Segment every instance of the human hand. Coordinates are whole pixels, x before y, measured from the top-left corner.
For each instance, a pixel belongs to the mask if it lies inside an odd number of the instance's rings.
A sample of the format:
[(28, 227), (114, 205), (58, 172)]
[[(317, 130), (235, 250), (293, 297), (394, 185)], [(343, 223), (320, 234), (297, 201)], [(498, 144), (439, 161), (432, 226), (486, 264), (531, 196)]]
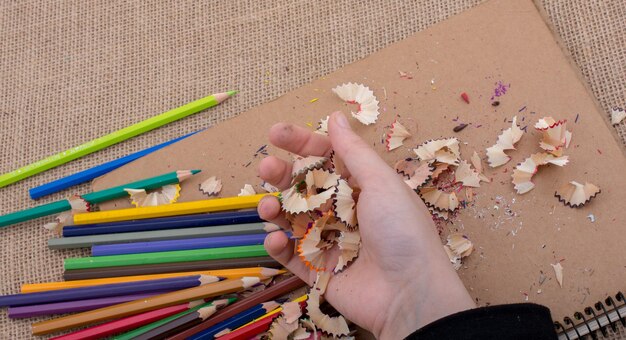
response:
[[(275, 124), (270, 131), (270, 142), (278, 147), (301, 156), (328, 156), (332, 148), (342, 160), (350, 173), (350, 181), (354, 181), (361, 190), (357, 205), (357, 215), (362, 242), (359, 257), (342, 272), (332, 276), (325, 293), (326, 300), (348, 319), (373, 333), (377, 338), (388, 339), (404, 338), (417, 329), (449, 314), (476, 307), (452, 266), (443, 248), (430, 214), (423, 202), (379, 156), (368, 144), (352, 131), (346, 118), (341, 112), (331, 114), (328, 125), (329, 137), (313, 133), (303, 128), (283, 123)], [(265, 245), (268, 253), (293, 273), (312, 285), (316, 277), (316, 272), (309, 270), (296, 254), (294, 240), (290, 240), (283, 231), (275, 231), (266, 236)], [(259, 168), (259, 174), (262, 179), (284, 191), (290, 185), (292, 164), (271, 155), (262, 161)], [(261, 217), (286, 229), (291, 229), (277, 198), (269, 195), (259, 203), (258, 210)]]

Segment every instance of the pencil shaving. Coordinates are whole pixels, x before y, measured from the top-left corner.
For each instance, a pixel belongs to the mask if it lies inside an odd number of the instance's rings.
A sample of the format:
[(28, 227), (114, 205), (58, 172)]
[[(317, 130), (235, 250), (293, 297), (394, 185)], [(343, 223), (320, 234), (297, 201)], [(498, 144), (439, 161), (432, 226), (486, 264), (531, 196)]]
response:
[(289, 339), (292, 334), (297, 330), (299, 326), (298, 322), (289, 323), (282, 315), (273, 320), (269, 330), (270, 338), (278, 340), (281, 339)]
[(537, 173), (539, 166), (549, 164), (553, 164), (559, 166), (565, 166), (568, 162), (568, 157), (566, 156), (556, 157), (548, 153), (535, 153), (516, 166), (512, 175), (512, 182), (518, 194), (523, 194), (528, 192), (533, 189), (535, 185), (531, 180), (533, 176)]
[(142, 189), (123, 189), (129, 194), (131, 202), (135, 207), (157, 206), (175, 203), (180, 196), (180, 191), (181, 189), (179, 184), (174, 185), (166, 185), (162, 187), (159, 190), (148, 193)]
[(347, 181), (343, 179), (339, 179), (339, 182), (336, 188), (335, 199), (335, 212), (338, 219), (345, 223), (348, 228), (353, 228), (357, 225), (356, 207), (356, 203), (353, 197), (353, 189), (349, 186)]
[(480, 177), (478, 172), (471, 168), (468, 162), (463, 159), (459, 164), (459, 165), (455, 171), (455, 176), (457, 181), (463, 183), (464, 186), (471, 187), (480, 187)]
[(557, 157), (562, 156), (563, 152), (563, 149), (568, 147), (572, 136), (571, 132), (566, 130), (566, 120), (561, 120), (557, 121), (550, 117), (545, 117), (540, 119), (535, 125), (535, 129), (542, 132), (542, 140), (540, 143), (540, 148)]
[(447, 193), (435, 187), (424, 187), (419, 190), (419, 194), (422, 199), (427, 205), (439, 210), (444, 211), (455, 211), (458, 207), (458, 199), (455, 192)]
[(290, 222), (292, 229), (292, 237), (297, 238), (302, 238), (305, 234), (308, 229), (312, 225), (314, 221), (308, 212), (303, 212), (295, 214), (287, 213), (285, 218)]
[(407, 138), (411, 136), (407, 129), (400, 123), (396, 119), (392, 124), (389, 132), (387, 133), (386, 142), (387, 151), (391, 151), (403, 145), (403, 141)]
[(349, 334), (349, 329), (346, 321), (343, 316), (331, 317), (325, 314), (319, 309), (320, 299), (320, 292), (316, 289), (312, 289), (307, 300), (307, 313), (318, 329), (332, 336), (343, 336)]
[(517, 124), (517, 117), (515, 116), (512, 121), (512, 126), (504, 131), (498, 136), (496, 144), (486, 149), (486, 153), (488, 158), (488, 163), (490, 167), (497, 167), (506, 164), (511, 158), (503, 151), (508, 150), (515, 150), (515, 144), (520, 140), (524, 133)]
[(358, 255), (361, 243), (360, 233), (357, 231), (353, 232), (347, 231), (342, 231), (338, 239), (338, 246), (342, 254), (339, 256), (339, 260), (333, 271), (337, 273), (341, 271), (346, 268), (349, 263), (355, 259)]
[(445, 211), (441, 211), (434, 208), (430, 206), (427, 206), (427, 207), (430, 212), (432, 216), (438, 219), (443, 219), (444, 221), (448, 221), (449, 219), (449, 212)]
[(571, 181), (563, 186), (555, 192), (555, 195), (559, 200), (561, 202), (567, 206), (574, 208), (580, 207), (584, 205), (601, 192), (599, 187), (591, 183), (587, 182), (583, 185), (575, 181)]
[(482, 160), (476, 151), (474, 151), (472, 157), (469, 159), (479, 175), (480, 180), (484, 182), (491, 182), (491, 180), (484, 175), (483, 172)]
[(294, 178), (310, 170), (314, 169), (321, 168), (328, 158), (323, 157), (313, 156), (304, 157), (296, 156), (294, 158), (292, 170), (292, 175)]
[(262, 189), (269, 193), (273, 193), (281, 191), (276, 187), (272, 185), (265, 181), (263, 181), (260, 186)]
[(245, 184), (243, 188), (240, 191), (238, 195), (240, 197), (245, 196), (249, 196), (256, 195), (256, 191), (255, 191), (253, 186), (249, 184)]
[(287, 302), (283, 304), (282, 305), (282, 313), (284, 318), (286, 322), (290, 324), (295, 323), (297, 323), (298, 319), (302, 316), (302, 310), (299, 303), (297, 302)]
[(328, 136), (328, 126), (329, 116), (325, 116), (327, 117), (321, 119), (316, 130), (315, 129), (315, 133)]
[(222, 188), (222, 182), (215, 176), (211, 176), (211, 177), (204, 181), (200, 184), (200, 190), (202, 193), (210, 196), (219, 194)]
[(626, 118), (626, 111), (622, 108), (618, 107), (614, 107), (611, 111), (611, 123), (612, 125), (616, 125)]
[(555, 263), (557, 264), (551, 264), (552, 268), (553, 267), (557, 281), (560, 287), (562, 288), (563, 284), (563, 268), (560, 262)]
[(325, 253), (321, 248), (322, 243), (321, 234), (322, 230), (318, 228), (310, 228), (301, 239), (298, 244), (297, 250), (300, 257), (302, 259), (306, 266), (315, 271), (323, 271), (325, 270), (324, 266), (326, 258)]
[(450, 164), (444, 163), (435, 162), (434, 165), (435, 168), (434, 169), (431, 176), (433, 180), (438, 178), (442, 173), (446, 171), (451, 167)]
[(457, 270), (461, 268), (463, 258), (469, 256), (473, 251), (474, 247), (471, 241), (464, 235), (460, 233), (453, 233), (447, 236), (447, 242), (444, 246), (444, 250), (445, 250), (455, 270)]
[(424, 143), (413, 150), (420, 160), (432, 163), (436, 161), (441, 163), (445, 163), (451, 165), (457, 165), (460, 154), (459, 145), (459, 140), (456, 138), (448, 138), (446, 139), (432, 140)]
[(369, 125), (375, 123), (379, 115), (379, 103), (374, 94), (369, 88), (361, 84), (352, 83), (348, 83), (337, 86), (331, 90), (347, 103), (358, 104), (358, 108), (357, 112), (351, 112), (352, 116), (365, 125)]

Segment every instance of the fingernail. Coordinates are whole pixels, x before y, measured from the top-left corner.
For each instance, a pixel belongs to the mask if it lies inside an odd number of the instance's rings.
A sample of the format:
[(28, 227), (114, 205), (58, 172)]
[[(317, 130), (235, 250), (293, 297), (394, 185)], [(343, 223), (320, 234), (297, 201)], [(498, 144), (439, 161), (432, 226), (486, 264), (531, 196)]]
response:
[(339, 112), (337, 112), (333, 115), (335, 116), (335, 121), (339, 127), (346, 129), (350, 127), (350, 126), (346, 117), (343, 113)]

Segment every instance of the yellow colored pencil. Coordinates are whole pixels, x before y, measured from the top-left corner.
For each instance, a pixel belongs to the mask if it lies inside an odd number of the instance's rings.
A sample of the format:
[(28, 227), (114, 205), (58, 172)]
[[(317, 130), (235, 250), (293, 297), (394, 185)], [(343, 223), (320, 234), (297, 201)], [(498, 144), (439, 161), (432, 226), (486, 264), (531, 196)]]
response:
[(30, 293), (64, 289), (87, 287), (98, 285), (149, 280), (196, 275), (208, 275), (226, 278), (227, 279), (234, 279), (244, 277), (271, 277), (285, 273), (287, 271), (278, 269), (259, 267), (251, 267), (247, 268), (223, 269), (217, 270), (184, 272), (142, 275), (96, 279), (76, 280), (70, 281), (52, 282), (29, 284), (25, 284), (21, 286), (21, 293)]
[[(283, 307), (279, 307), (275, 309), (251, 321), (233, 330), (234, 331), (235, 331), (241, 328), (245, 327), (258, 321), (266, 318), (278, 313), (282, 311)], [(307, 300), (308, 296), (309, 295), (304, 295), (299, 297), (293, 300), (291, 301), (299, 303)]]
[(260, 194), (248, 196), (234, 197), (168, 204), (169, 205), (153, 206), (105, 211), (93, 212), (74, 215), (74, 224), (78, 225), (83, 224), (102, 223), (122, 221), (163, 217), (195, 214), (220, 211), (253, 208), (257, 206), (260, 199), (267, 195), (278, 195), (278, 193), (272, 193), (268, 194)]

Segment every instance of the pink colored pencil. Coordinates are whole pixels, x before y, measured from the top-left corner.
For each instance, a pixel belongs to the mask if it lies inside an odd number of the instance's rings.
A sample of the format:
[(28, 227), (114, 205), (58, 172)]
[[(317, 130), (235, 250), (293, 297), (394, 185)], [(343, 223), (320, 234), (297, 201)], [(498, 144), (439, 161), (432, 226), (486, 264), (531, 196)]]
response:
[(51, 340), (70, 340), (97, 339), (131, 330), (181, 312), (205, 302), (201, 300), (163, 308), (140, 314), (124, 318), (99, 325), (71, 333), (57, 337), (52, 338)]

